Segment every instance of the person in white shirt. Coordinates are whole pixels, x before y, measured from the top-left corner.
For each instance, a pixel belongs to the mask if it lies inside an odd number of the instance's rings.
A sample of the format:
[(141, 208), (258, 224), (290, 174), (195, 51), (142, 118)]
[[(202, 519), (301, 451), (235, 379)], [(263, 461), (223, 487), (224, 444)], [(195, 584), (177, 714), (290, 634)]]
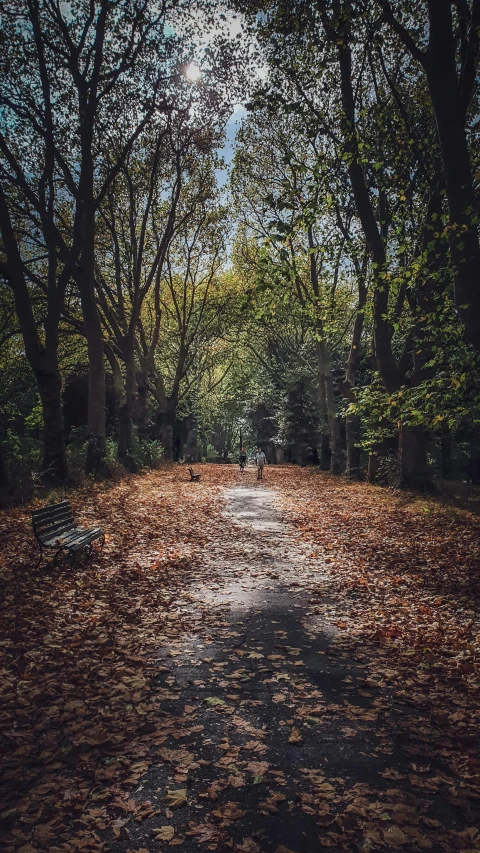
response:
[(258, 447), (255, 459), (257, 467), (257, 479), (259, 480), (263, 479), (263, 469), (266, 462), (266, 457), (263, 451)]

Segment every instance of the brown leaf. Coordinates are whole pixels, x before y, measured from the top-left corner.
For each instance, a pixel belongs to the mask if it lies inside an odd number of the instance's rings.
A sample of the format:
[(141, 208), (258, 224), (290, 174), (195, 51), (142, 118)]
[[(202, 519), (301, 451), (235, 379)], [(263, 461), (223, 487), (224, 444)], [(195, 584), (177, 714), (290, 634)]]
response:
[(187, 804), (187, 789), (177, 789), (175, 790), (168, 790), (165, 797), (165, 801), (168, 807), (172, 809), (178, 808)]
[(166, 825), (152, 830), (152, 834), (156, 842), (157, 841), (170, 841), (174, 837), (175, 831), (174, 827)]
[(392, 825), (385, 831), (383, 833), (384, 840), (395, 849), (401, 846), (405, 845), (409, 843), (409, 839), (407, 835), (396, 825)]
[(290, 736), (287, 740), (291, 743), (298, 744), (303, 742), (303, 738), (299, 730), (300, 729), (293, 727)]
[(241, 843), (235, 845), (234, 850), (237, 853), (260, 853), (260, 848), (253, 838), (249, 837), (244, 839), (243, 839)]
[(267, 772), (270, 765), (268, 762), (260, 762), (252, 761), (247, 764), (246, 769), (250, 772), (255, 776), (263, 776)]
[(230, 801), (213, 811), (211, 814), (225, 821), (234, 821), (246, 815), (246, 811), (240, 808), (239, 804), (235, 802)]

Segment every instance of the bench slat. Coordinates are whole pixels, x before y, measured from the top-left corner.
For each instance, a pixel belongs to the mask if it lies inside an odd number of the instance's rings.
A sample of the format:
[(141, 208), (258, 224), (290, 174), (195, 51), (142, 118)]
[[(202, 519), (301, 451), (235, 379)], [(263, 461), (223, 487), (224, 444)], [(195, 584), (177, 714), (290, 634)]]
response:
[(33, 521), (33, 525), (35, 530), (39, 531), (53, 527), (57, 524), (61, 524), (68, 520), (73, 520), (73, 516), (71, 512), (64, 512), (64, 513), (56, 515), (53, 519), (43, 520), (39, 522)]
[(38, 525), (48, 523), (57, 518), (66, 515), (72, 515), (72, 510), (68, 505), (67, 507), (63, 507), (51, 512), (47, 515), (43, 515), (40, 517), (36, 517), (32, 515), (32, 521)]
[(45, 517), (49, 517), (57, 512), (67, 509), (71, 512), (69, 501), (63, 501), (56, 504), (52, 504), (38, 510), (32, 510), (32, 517), (39, 520)]
[(46, 522), (37, 523), (33, 522), (33, 528), (35, 532), (44, 532), (55, 528), (55, 526), (62, 524), (69, 521), (73, 523), (73, 515), (70, 513), (66, 513), (57, 516), (53, 519), (49, 520)]
[(103, 530), (97, 528), (86, 530), (78, 530), (77, 534), (72, 536), (64, 545), (70, 550), (76, 551), (103, 535)]
[(99, 538), (104, 535), (103, 529), (97, 528), (99, 529), (92, 529), (82, 538), (78, 541), (74, 543), (70, 546), (71, 550), (77, 551), (81, 548)]
[(72, 535), (76, 533), (79, 529), (74, 526), (67, 529), (53, 532), (45, 536), (41, 543), (47, 547), (52, 547), (56, 544), (65, 544)]
[(75, 523), (71, 520), (37, 533), (37, 539), (43, 543), (51, 539), (57, 538), (61, 535), (63, 535), (72, 530), (77, 529)]
[(76, 550), (83, 545), (103, 535), (103, 530), (99, 528), (85, 529), (79, 528), (75, 528), (60, 535), (54, 535), (48, 539), (43, 544), (47, 547), (63, 547)]

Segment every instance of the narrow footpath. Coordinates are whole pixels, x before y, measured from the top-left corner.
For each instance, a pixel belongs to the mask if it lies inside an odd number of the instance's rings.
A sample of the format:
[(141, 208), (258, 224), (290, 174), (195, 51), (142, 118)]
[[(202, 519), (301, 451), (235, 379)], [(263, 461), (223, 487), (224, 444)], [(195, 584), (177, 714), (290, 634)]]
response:
[(61, 561), (35, 569), (37, 554), (31, 531), (30, 507), (9, 509), (0, 516), (0, 545), (5, 559), (0, 571), (0, 850), (4, 853), (164, 853), (178, 847), (180, 853), (357, 853), (480, 852), (480, 494), (467, 490), (444, 499), (394, 492), (292, 466), (269, 466), (259, 484), (251, 467), (242, 475), (234, 465), (199, 465), (200, 482), (192, 483), (184, 466), (172, 465), (113, 483), (91, 485), (71, 496), (74, 513), (83, 524), (105, 528), (106, 546), (73, 568)]
[[(311, 853), (325, 849), (343, 851), (404, 850), (452, 850), (452, 837), (458, 849), (478, 849), (478, 800), (448, 796), (448, 786), (456, 786), (440, 756), (432, 762), (432, 751), (421, 729), (425, 714), (397, 697), (382, 677), (371, 679), (368, 657), (355, 637), (339, 629), (335, 602), (316, 597), (316, 591), (329, 576), (329, 567), (281, 513), (274, 490), (255, 482), (226, 490), (224, 510), (218, 521), (218, 539), (205, 555), (210, 581), (190, 589), (190, 610), (201, 627), (159, 653), (158, 693), (163, 713), (189, 723), (188, 735), (158, 751), (158, 764), (153, 764), (133, 796), (163, 806), (166, 789), (171, 805), (152, 821), (129, 825), (128, 841), (109, 846), (114, 851), (152, 851), (178, 845), (186, 853), (207, 850), (253, 853)], [(462, 835), (465, 817), (457, 806), (466, 807), (469, 833)], [(447, 841), (444, 828), (454, 830)], [(158, 827), (150, 837), (149, 823)], [(411, 735), (420, 726), (419, 739)]]

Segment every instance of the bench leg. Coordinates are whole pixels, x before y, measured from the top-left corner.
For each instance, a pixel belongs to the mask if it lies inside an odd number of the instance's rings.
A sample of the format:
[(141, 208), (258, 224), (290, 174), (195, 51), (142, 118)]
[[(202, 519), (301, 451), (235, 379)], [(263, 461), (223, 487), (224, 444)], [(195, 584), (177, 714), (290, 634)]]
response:
[(43, 559), (43, 548), (40, 544), (40, 553), (39, 557), (35, 566), (35, 569), (39, 568), (40, 565)]
[(102, 535), (102, 536), (95, 540), (94, 540), (88, 544), (85, 548), (87, 550), (88, 548), (87, 555), (87, 559), (90, 559), (94, 550), (94, 543), (98, 541), (100, 548), (103, 548), (105, 543), (105, 535)]
[(88, 555), (89, 558), (92, 554), (94, 550), (94, 544), (95, 542), (99, 543), (99, 548), (102, 550), (105, 544), (105, 534), (102, 535), (102, 536), (97, 539), (92, 541), (89, 546), (89, 550)]
[(61, 553), (63, 549), (61, 548), (59, 548), (56, 553), (53, 560), (52, 565), (55, 566), (56, 566), (58, 558)]

